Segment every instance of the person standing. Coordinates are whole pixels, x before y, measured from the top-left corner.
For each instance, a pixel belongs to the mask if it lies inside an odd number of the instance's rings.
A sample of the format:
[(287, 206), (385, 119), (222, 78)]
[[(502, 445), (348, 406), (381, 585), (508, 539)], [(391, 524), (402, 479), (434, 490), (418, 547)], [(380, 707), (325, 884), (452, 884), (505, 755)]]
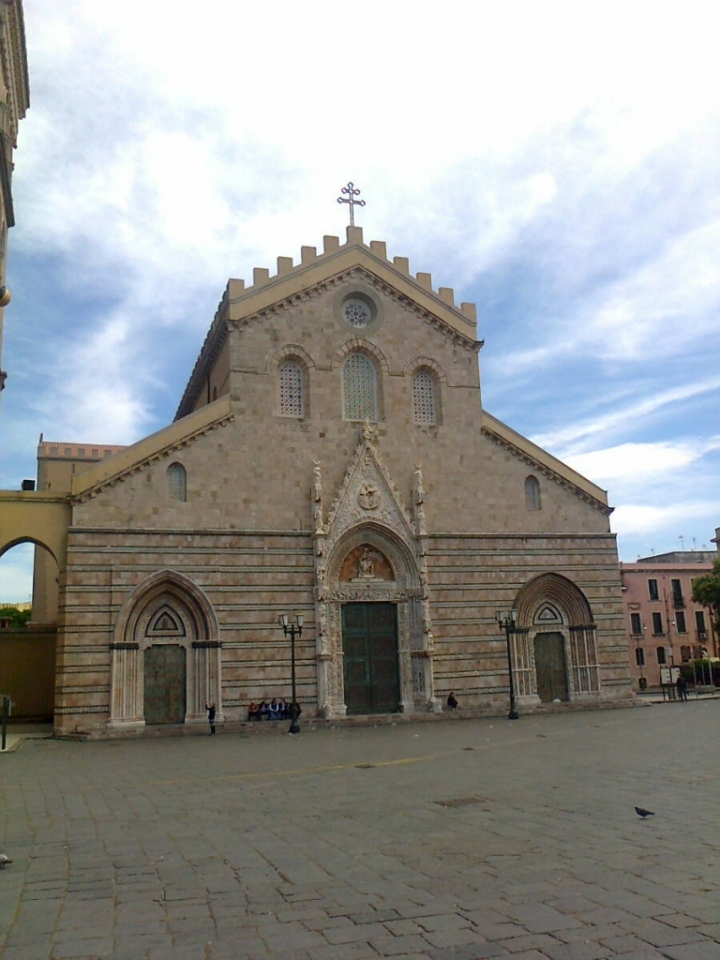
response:
[(687, 682), (685, 678), (681, 672), (676, 681), (678, 696), (681, 701), (688, 701), (688, 697)]
[(215, 735), (216, 731), (215, 723), (216, 711), (216, 706), (214, 702), (209, 705), (206, 704), (206, 710), (208, 714), (208, 720), (210, 728), (210, 735)]

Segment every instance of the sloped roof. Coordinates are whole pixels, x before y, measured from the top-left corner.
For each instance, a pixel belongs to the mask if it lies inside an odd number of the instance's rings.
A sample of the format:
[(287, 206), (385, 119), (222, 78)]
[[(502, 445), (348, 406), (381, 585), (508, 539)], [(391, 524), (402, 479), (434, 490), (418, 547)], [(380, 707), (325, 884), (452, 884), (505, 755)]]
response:
[(574, 492), (602, 512), (609, 515), (613, 510), (608, 504), (607, 492), (567, 465), (484, 410), (482, 414), (482, 432), (495, 442), (503, 446), (516, 456), (520, 457), (535, 469)]
[(129, 475), (142, 471), (149, 465), (168, 456), (212, 430), (232, 421), (230, 398), (226, 395), (130, 446), (124, 448), (114, 455), (94, 464), (72, 478), (71, 498), (76, 501), (82, 501), (123, 480)]

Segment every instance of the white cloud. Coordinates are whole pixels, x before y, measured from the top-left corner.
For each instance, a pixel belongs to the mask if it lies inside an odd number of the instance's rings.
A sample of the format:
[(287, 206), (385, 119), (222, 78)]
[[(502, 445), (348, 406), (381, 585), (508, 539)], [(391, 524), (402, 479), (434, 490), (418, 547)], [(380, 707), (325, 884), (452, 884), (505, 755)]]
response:
[[(691, 548), (691, 538), (682, 533), (687, 526), (715, 511), (720, 511), (720, 497), (715, 500), (685, 503), (677, 501), (662, 507), (637, 504), (624, 504), (616, 508), (612, 516), (612, 528), (618, 535), (627, 537), (640, 535), (664, 534), (663, 543), (672, 544), (666, 550), (682, 548), (678, 540), (684, 542), (686, 550)], [(707, 530), (704, 536), (697, 540), (697, 548), (714, 549), (709, 542), (713, 532), (712, 528)]]
[[(701, 381), (687, 383), (681, 386), (642, 397), (619, 397), (613, 401), (614, 408), (598, 416), (587, 419), (573, 420), (569, 408), (566, 412), (567, 422), (562, 426), (552, 431), (533, 437), (534, 442), (551, 449), (560, 457), (577, 461), (589, 444), (596, 445), (599, 438), (607, 438), (615, 435), (621, 430), (635, 429), (647, 418), (663, 408), (720, 390), (720, 377), (712, 377)], [(700, 441), (700, 448), (713, 449), (712, 441)], [(710, 427), (718, 426), (716, 420)], [(627, 445), (637, 448), (637, 444)]]
[[(7, 312), (4, 363), (11, 377), (3, 404), (14, 420), (0, 424), (5, 476), (26, 475), (37, 435), (125, 443), (158, 426), (157, 394), (180, 394), (228, 276), (251, 277), (251, 270), (343, 230), (345, 213), (334, 200), (349, 177), (363, 190), (365, 236), (387, 240), (390, 254), (410, 257), (412, 270), (432, 271), (437, 285), (455, 286), (459, 299), (479, 299), (485, 393), (505, 405), (497, 413), (544, 445), (595, 478), (607, 476), (621, 522), (626, 511), (696, 510), (701, 539), (712, 533), (715, 416), (706, 412), (720, 390), (717, 324), (720, 307), (717, 94), (720, 66), (715, 47), (720, 7), (700, 1), (658, 11), (647, 3), (590, 5), (568, 0), (473, 5), (453, 0), (443, 4), (368, 1), (349, 24), (330, 2), (240, 6), (217, 0), (198, 5), (177, 0), (172, 11), (146, 0), (24, 0), (33, 104), (20, 130), (14, 186), (18, 225), (10, 236), (10, 270), (35, 264), (58, 285), (39, 307), (35, 288)], [(689, 446), (706, 452), (694, 461)]]
[(622, 479), (642, 484), (646, 482), (648, 476), (655, 477), (659, 473), (668, 478), (671, 471), (686, 467), (701, 459), (707, 452), (720, 450), (720, 437), (715, 437), (708, 442), (694, 443), (689, 441), (681, 443), (666, 441), (643, 443), (627, 443), (565, 458), (567, 463), (582, 474), (593, 477), (601, 484)]

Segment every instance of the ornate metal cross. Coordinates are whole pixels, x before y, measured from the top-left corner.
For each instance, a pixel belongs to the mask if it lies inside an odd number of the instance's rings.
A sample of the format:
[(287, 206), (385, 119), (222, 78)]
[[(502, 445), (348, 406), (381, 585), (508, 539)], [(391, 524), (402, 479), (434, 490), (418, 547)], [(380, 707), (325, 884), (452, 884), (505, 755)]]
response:
[(347, 195), (348, 198), (338, 197), (337, 202), (341, 204), (349, 204), (350, 226), (354, 226), (354, 206), (357, 205), (362, 207), (366, 205), (365, 200), (355, 200), (354, 197), (360, 195), (361, 191), (355, 188), (353, 182), (348, 182), (347, 186), (342, 188), (341, 192)]

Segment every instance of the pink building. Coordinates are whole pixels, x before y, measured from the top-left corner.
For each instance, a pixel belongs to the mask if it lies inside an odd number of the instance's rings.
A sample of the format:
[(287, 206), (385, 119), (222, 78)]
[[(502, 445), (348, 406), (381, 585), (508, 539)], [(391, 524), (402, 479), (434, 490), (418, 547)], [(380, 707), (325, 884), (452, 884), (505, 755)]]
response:
[(661, 667), (677, 665), (702, 657), (719, 657), (718, 640), (707, 609), (691, 601), (693, 580), (711, 572), (713, 561), (719, 555), (714, 551), (678, 551), (639, 559), (636, 563), (620, 563), (623, 588), (623, 599), (631, 669), (635, 689), (659, 686)]

